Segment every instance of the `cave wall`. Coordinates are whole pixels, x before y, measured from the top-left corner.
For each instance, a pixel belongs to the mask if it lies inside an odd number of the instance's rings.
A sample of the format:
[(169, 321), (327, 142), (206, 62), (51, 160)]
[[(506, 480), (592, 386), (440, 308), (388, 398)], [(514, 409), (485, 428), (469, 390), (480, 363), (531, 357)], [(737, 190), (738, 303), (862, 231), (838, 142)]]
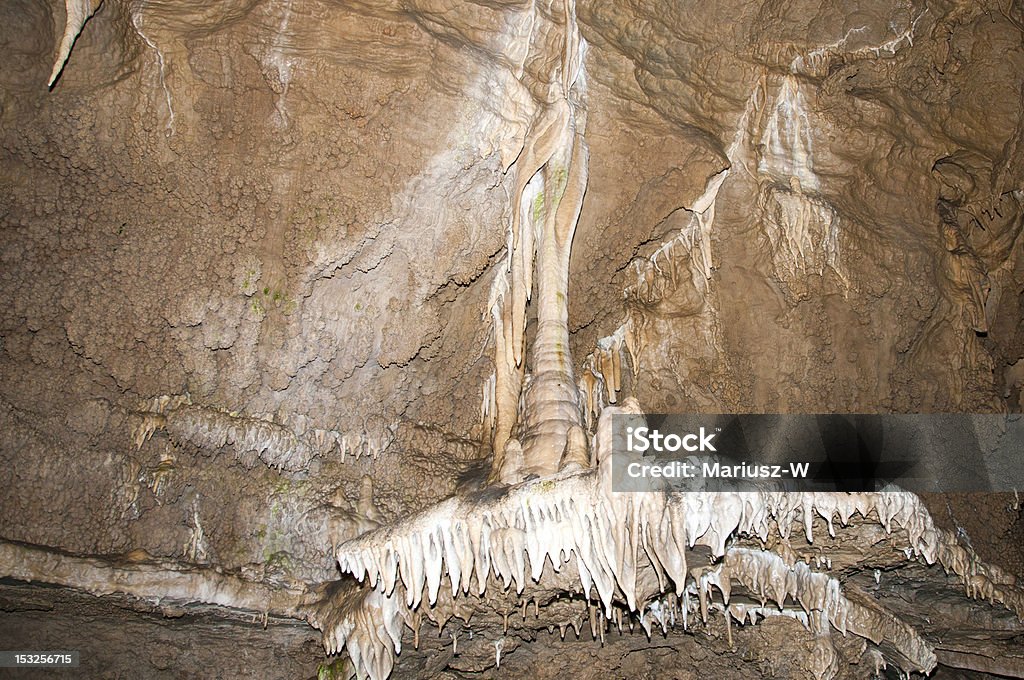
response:
[[(479, 420), (483, 387), (493, 368), (487, 297), (503, 258), (510, 212), (508, 174), (546, 76), (527, 48), (545, 38), (551, 7), (515, 2), (108, 2), (86, 24), (55, 86), (44, 86), (66, 18), (60, 5), (13, 1), (0, 8), (0, 197), (2, 236), (0, 355), (0, 505), (4, 538), (85, 553), (147, 552), (287, 579), (323, 579), (333, 573), (331, 546), (373, 524), (426, 506), (480, 473), (488, 452)], [(1020, 250), (1024, 71), (1020, 7), (992, 2), (730, 2), (580, 2), (577, 10), (586, 56), (590, 181), (573, 247), (569, 298), (573, 356), (580, 371), (593, 348), (628, 320), (639, 341), (625, 369), (625, 389), (650, 411), (823, 412), (1018, 411), (1024, 347)]]

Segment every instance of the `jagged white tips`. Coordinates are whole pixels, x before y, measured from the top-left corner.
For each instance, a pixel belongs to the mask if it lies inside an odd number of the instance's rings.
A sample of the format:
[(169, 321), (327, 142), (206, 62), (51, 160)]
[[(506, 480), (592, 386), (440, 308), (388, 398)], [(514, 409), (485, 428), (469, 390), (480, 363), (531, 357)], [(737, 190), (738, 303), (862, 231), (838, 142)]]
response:
[[(869, 601), (854, 603), (843, 594), (840, 583), (829, 575), (813, 572), (807, 564), (799, 562), (790, 568), (780, 556), (773, 553), (742, 548), (734, 548), (728, 551), (720, 567), (713, 575), (702, 580), (704, 587), (709, 588), (712, 582), (722, 588), (724, 602), (728, 608), (729, 590), (727, 585), (730, 580), (741, 584), (763, 600), (773, 600), (782, 612), (788, 598), (797, 603), (809, 618), (818, 613), (837, 630), (844, 634), (848, 631), (877, 642), (884, 639), (894, 646), (903, 659), (905, 669), (927, 674), (937, 665), (935, 655), (926, 642), (911, 628)], [(825, 650), (821, 650), (819, 677), (833, 677), (834, 649), (831, 659)], [(709, 590), (701, 596), (705, 600), (711, 594)], [(828, 633), (827, 627), (820, 632)]]
[(271, 468), (286, 472), (305, 471), (313, 457), (340, 454), (343, 463), (346, 455), (352, 455), (357, 459), (364, 455), (376, 458), (392, 444), (397, 426), (381, 422), (364, 424), (365, 430), (358, 434), (347, 435), (338, 431), (312, 427), (305, 420), (284, 424), (275, 422), (268, 417), (254, 417), (241, 415), (236, 412), (192, 404), (191, 398), (187, 395), (165, 395), (146, 400), (133, 415), (136, 419), (129, 435), (138, 450), (159, 430), (164, 430), (175, 443), (186, 443), (209, 450), (231, 448), (244, 466), (252, 468), (258, 459)]
[(66, 20), (65, 29), (58, 50), (51, 74), (47, 83), (48, 87), (52, 86), (62, 71), (67, 61), (73, 46), (84, 25), (102, 4), (102, 0), (65, 0), (66, 14)]
[[(365, 534), (338, 547), (339, 567), (372, 589), (373, 607), (392, 622), (412, 619), (419, 612), (451, 611), (452, 603), (441, 584), (447, 571), (453, 598), (469, 593), (471, 579), (479, 596), (492, 589), (528, 592), (537, 584), (596, 597), (604, 617), (611, 620), (622, 606), (649, 632), (652, 619), (665, 626), (672, 612), (654, 601), (691, 592), (699, 598), (702, 617), (716, 606), (736, 619), (781, 614), (797, 617), (817, 635), (852, 632), (896, 651), (889, 659), (907, 670), (926, 672), (935, 665), (934, 653), (913, 629), (856, 592), (845, 592), (836, 578), (765, 550), (729, 547), (736, 537), (766, 541), (771, 532), (787, 538), (794, 527), (802, 527), (813, 541), (814, 518), (846, 525), (856, 515), (899, 533), (908, 551), (957, 575), (967, 595), (1001, 603), (1024, 617), (1024, 592), (1007, 576), (958, 544), (956, 537), (936, 527), (918, 497), (906, 492), (862, 493), (691, 492), (682, 494), (614, 493), (607, 484), (607, 467), (531, 480), (493, 494), (451, 498), (400, 525)], [(370, 615), (369, 604), (332, 617), (324, 638), (347, 646), (358, 669), (376, 679), (385, 677), (391, 662), (379, 657), (400, 635), (379, 636), (381, 619)], [(835, 652), (822, 642), (816, 671), (820, 677), (830, 677)], [(713, 565), (690, 569), (695, 545), (716, 559)], [(760, 608), (732, 597), (740, 589), (762, 602)], [(634, 403), (606, 409), (605, 422), (612, 408), (634, 411)], [(713, 590), (720, 592), (722, 605), (713, 602)], [(600, 442), (595, 450), (600, 457), (605, 448)], [(373, 658), (369, 666), (355, 660)]]

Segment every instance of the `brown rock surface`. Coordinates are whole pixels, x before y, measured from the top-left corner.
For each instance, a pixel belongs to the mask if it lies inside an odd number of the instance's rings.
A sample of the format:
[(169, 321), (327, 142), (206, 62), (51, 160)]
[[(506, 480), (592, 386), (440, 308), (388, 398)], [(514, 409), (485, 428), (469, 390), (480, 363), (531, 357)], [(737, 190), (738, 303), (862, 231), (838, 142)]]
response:
[[(339, 545), (382, 526), (396, 528), (456, 492), (497, 493), (491, 464), (523, 442), (529, 471), (531, 407), (511, 391), (513, 448), (492, 452), (494, 384), (501, 376), (501, 319), (524, 314), (524, 347), (536, 346), (538, 299), (515, 309), (513, 213), (540, 242), (546, 228), (573, 235), (566, 291), (568, 346), (556, 348), (568, 376), (608, 399), (632, 397), (644, 412), (1021, 412), (1024, 384), (1024, 6), (1001, 0), (526, 1), (112, 0), (59, 3), (10, 0), (0, 7), (0, 378), (0, 536), (7, 556), (34, 545), (117, 570), (131, 553), (155, 569), (224, 574), (261, 587), (297, 589), (330, 603)], [(533, 607), (492, 585), (477, 617), (406, 637), (393, 677), (553, 677), (552, 668), (622, 677), (797, 677), (869, 677), (875, 645), (832, 635), (830, 646), (791, 617), (728, 630), (721, 609), (684, 631), (619, 633), (606, 618), (595, 642), (581, 597), (555, 582)], [(255, 630), (191, 593), (163, 612), (106, 592), (161, 598), (159, 582), (131, 591), (85, 585), (70, 574), (52, 581), (106, 596), (0, 582), (0, 650), (54, 639), (54, 626), (88, 624), (102, 640), (123, 625), (125, 639), (147, 639), (145, 676), (305, 677), (342, 670), (345, 663), (309, 646), (312, 629), (283, 621)], [(935, 651), (941, 673), (1024, 673), (1021, 624), (1000, 605), (966, 599), (962, 583), (868, 538), (855, 525), (849, 562), (826, 572), (866, 598), (901, 601), (899, 614)], [(995, 495), (925, 498), (936, 525), (962, 537), (979, 558), (1024, 579), (1024, 521), (1018, 499)], [(552, 465), (585, 464), (596, 421), (584, 392), (574, 413), (557, 412), (559, 445), (541, 451)], [(566, 140), (525, 172), (530, 149), (544, 148), (543, 122), (566, 105)], [(95, 677), (131, 674), (125, 640), (91, 652), (111, 663)], [(582, 149), (589, 149), (580, 213), (565, 181)], [(61, 68), (68, 19), (82, 28)], [(536, 356), (527, 351), (517, 371), (528, 387)], [(9, 557), (0, 577), (17, 577), (21, 557)], [(188, 664), (166, 650), (200, 646)], [(507, 268), (513, 292), (495, 301)], [(525, 477), (513, 460), (505, 482)], [(840, 660), (831, 676), (821, 655)]]

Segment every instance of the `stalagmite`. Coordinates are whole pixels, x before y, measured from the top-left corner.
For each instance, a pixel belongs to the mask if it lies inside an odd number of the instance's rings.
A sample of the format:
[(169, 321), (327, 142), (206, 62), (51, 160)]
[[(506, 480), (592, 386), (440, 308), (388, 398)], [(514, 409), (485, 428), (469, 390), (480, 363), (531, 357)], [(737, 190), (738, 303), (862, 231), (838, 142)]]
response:
[(580, 425), (573, 424), (566, 434), (565, 445), (560, 458), (558, 466), (558, 470), (573, 472), (588, 469), (590, 465), (590, 458), (588, 450), (588, 441), (586, 433)]

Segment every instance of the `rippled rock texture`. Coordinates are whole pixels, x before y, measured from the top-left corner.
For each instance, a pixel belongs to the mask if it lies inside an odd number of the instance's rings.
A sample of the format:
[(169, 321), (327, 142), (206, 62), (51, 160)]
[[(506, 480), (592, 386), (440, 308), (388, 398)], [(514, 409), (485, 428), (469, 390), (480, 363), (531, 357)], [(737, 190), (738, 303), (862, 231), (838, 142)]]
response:
[[(381, 616), (391, 605), (354, 609), (336, 558), (355, 537), (370, 544), (454, 494), (485, 504), (531, 475), (595, 474), (598, 419), (609, 404), (628, 400), (633, 412), (1020, 412), (1024, 396), (1024, 258), (1024, 9), (1018, 1), (571, 1), (68, 0), (67, 4), (10, 0), (0, 7), (0, 292), (0, 530), (3, 576), (54, 582), (96, 593), (218, 605), (272, 620)], [(928, 662), (1024, 678), (1020, 622), (967, 569), (955, 577), (885, 542), (868, 516), (830, 548), (734, 535), (764, 563), (794, 570), (817, 554), (814, 577), (837, 580), (857, 598), (901, 600), (886, 611), (930, 650), (911, 659), (874, 639), (820, 641), (830, 624), (789, 615), (739, 629), (726, 614), (647, 638), (639, 625), (644, 609), (619, 597), (600, 614), (558, 579), (530, 602), (492, 584), (476, 620), (459, 597), (434, 636), (412, 610), (389, 622), (406, 642), (393, 676), (547, 676), (569, 663), (582, 674), (705, 676), (866, 677), (882, 665), (927, 671)], [(1024, 574), (1024, 523), (1017, 498), (926, 497), (931, 519), (979, 564), (997, 563), (1001, 593)], [(232, 658), (232, 645), (260, 644), (202, 609), (195, 626), (215, 626), (219, 642), (202, 652), (224, 677), (382, 670), (311, 650), (294, 624), (267, 626), (266, 639), (290, 649), (288, 662), (254, 669)], [(37, 592), (7, 584), (0, 631), (46, 630)], [(106, 599), (92, 620), (144, 631), (167, 617), (169, 639), (184, 630), (178, 611), (129, 611)], [(93, 606), (88, 599), (46, 604), (72, 618)], [(149, 675), (175, 671), (157, 644)], [(731, 560), (724, 544), (701, 559)]]

